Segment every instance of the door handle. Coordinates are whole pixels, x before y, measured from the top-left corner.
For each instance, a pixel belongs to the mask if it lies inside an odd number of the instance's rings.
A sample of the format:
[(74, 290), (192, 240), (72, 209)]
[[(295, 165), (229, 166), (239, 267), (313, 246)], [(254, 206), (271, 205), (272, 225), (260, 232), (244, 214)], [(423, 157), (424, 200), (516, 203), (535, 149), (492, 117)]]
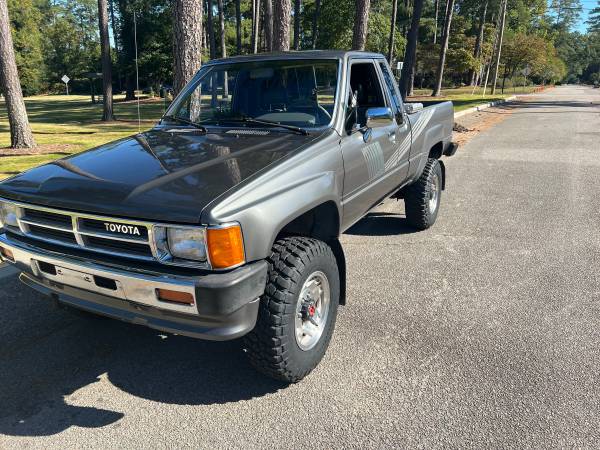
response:
[(395, 142), (396, 140), (396, 132), (395, 130), (388, 132), (388, 137), (391, 142)]

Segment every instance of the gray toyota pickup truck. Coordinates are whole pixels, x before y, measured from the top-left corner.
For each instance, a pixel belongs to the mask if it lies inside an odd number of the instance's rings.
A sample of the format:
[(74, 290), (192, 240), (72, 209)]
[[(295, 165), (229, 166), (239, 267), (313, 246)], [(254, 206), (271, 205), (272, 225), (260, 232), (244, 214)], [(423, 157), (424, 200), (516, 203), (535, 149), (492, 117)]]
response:
[(440, 158), (454, 154), (457, 146), (451, 142), (454, 110), (450, 101), (427, 107), (403, 103), (388, 63), (381, 54), (338, 51), (308, 51), (236, 57), (206, 63), (172, 103), (158, 124), (151, 130), (37, 167), (0, 183), (0, 258), (19, 267), (23, 283), (49, 296), (57, 304), (195, 338), (221, 340), (244, 337), (243, 344), (251, 363), (261, 372), (286, 382), (298, 382), (320, 362), (332, 337), (339, 305), (347, 304), (345, 258), (338, 236), (390, 196), (404, 200), (407, 222), (417, 229), (427, 229), (437, 220), (446, 171)]

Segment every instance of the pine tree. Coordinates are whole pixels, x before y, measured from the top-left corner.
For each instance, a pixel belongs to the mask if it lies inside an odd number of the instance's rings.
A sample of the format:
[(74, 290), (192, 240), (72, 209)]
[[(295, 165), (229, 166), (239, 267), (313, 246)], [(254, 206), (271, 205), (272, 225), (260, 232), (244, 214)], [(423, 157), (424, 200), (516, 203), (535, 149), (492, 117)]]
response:
[(10, 22), (6, 0), (0, 0), (0, 84), (5, 97), (6, 108), (7, 107), (11, 138), (11, 148), (30, 148), (36, 146), (29, 123), (23, 97), (18, 73), (10, 28)]
[(290, 20), (292, 7), (291, 6), (291, 0), (278, 0), (274, 2), (273, 13), (273, 51), (288, 51), (290, 47)]
[(173, 7), (174, 51), (174, 82), (173, 87), (175, 96), (194, 75), (199, 69), (201, 64), (202, 28), (202, 0), (175, 0)]
[(585, 21), (588, 26), (588, 33), (600, 33), (600, 0), (599, 0), (598, 5), (589, 12), (588, 19)]
[(365, 48), (368, 28), (368, 20), (370, 5), (370, 0), (356, 0), (355, 7), (355, 18), (353, 31), (352, 50), (364, 50)]
[(402, 69), (399, 87), (403, 98), (405, 98), (411, 89), (412, 84), (411, 81), (413, 79), (414, 69), (416, 62), (416, 52), (418, 40), (418, 33), (424, 0), (414, 0), (414, 4), (413, 13), (411, 21), (411, 26), (407, 36), (407, 45), (405, 53), (404, 62)]
[(108, 9), (107, 0), (98, 0), (99, 22), (99, 29), (101, 41), (101, 52), (103, 83), (103, 112), (102, 121), (109, 121), (114, 120), (113, 109), (112, 86), (112, 67), (108, 29)]
[(442, 36), (439, 60), (436, 75), (436, 79), (432, 96), (440, 96), (446, 57), (448, 46), (451, 25), (454, 7), (454, 0), (447, 0), (446, 12)]

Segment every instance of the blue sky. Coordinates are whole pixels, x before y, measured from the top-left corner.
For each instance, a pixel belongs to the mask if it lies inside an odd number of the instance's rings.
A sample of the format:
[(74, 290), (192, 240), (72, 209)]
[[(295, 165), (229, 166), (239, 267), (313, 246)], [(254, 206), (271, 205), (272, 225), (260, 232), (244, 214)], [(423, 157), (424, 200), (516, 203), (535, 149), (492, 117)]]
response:
[(597, 4), (597, 0), (580, 0), (583, 8), (583, 13), (582, 11), (581, 19), (578, 25), (577, 30), (581, 32), (585, 32), (587, 27), (585, 23), (585, 19), (586, 20), (590, 10), (595, 7), (598, 3)]

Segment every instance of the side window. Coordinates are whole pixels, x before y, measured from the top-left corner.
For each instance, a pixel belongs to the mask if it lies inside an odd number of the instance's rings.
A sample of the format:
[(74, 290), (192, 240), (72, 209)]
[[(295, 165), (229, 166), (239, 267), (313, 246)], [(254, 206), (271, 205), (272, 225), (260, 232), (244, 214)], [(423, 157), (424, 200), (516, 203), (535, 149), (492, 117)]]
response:
[(356, 122), (362, 126), (365, 124), (365, 115), (367, 109), (377, 107), (386, 107), (385, 100), (376, 70), (375, 64), (369, 62), (367, 63), (355, 63), (351, 64), (350, 84), (351, 95), (356, 94), (357, 99)]
[(393, 112), (396, 117), (398, 123), (402, 123), (402, 103), (397, 91), (396, 87), (391, 74), (388, 67), (384, 61), (380, 61), (379, 64), (383, 74), (385, 82), (388, 88), (391, 98)]

